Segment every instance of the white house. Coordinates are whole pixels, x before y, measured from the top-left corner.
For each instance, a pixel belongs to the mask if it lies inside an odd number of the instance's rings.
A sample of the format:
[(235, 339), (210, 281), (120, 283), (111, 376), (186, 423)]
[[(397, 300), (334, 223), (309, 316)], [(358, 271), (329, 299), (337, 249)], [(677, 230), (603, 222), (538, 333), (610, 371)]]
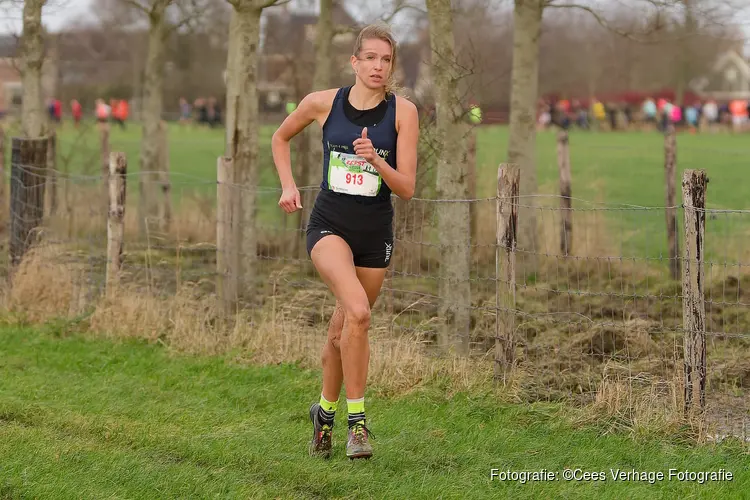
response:
[(692, 81), (690, 85), (693, 91), (703, 98), (711, 98), (719, 100), (744, 99), (750, 98), (750, 63), (738, 52), (733, 49), (724, 53), (718, 58), (709, 74)]

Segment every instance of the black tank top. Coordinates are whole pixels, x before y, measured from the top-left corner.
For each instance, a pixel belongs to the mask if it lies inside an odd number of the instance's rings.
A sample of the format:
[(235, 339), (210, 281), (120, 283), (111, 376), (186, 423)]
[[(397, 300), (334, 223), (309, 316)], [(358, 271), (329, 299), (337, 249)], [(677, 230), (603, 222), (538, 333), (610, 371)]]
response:
[(372, 166), (354, 154), (353, 142), (361, 136), (363, 128), (367, 126), (368, 136), (378, 153), (392, 168), (396, 169), (396, 145), (397, 141), (396, 122), (396, 95), (390, 94), (377, 106), (368, 110), (357, 110), (347, 101), (352, 86), (339, 89), (334, 99), (330, 113), (323, 127), (323, 176), (321, 187), (323, 191), (338, 193), (367, 204), (390, 201), (391, 190)]

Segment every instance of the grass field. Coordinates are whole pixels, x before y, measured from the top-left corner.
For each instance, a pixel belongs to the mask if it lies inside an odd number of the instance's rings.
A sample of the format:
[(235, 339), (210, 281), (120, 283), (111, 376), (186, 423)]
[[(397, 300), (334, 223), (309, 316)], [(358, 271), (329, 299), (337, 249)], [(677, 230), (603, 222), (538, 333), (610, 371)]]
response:
[[(573, 195), (591, 201), (604, 201), (610, 205), (629, 204), (645, 206), (664, 206), (663, 137), (657, 133), (628, 132), (614, 133), (595, 133), (573, 132), (571, 139), (571, 158), (573, 169)], [(711, 181), (708, 202), (710, 208), (750, 208), (750, 201), (743, 183), (746, 178), (747, 158), (750, 154), (750, 144), (746, 135), (698, 135), (680, 134), (678, 140), (678, 171), (689, 169), (707, 169)], [(170, 156), (172, 173), (185, 175), (196, 180), (216, 181), (216, 158), (223, 153), (224, 130), (218, 129), (182, 128), (174, 124), (170, 129)], [(494, 196), (497, 167), (506, 157), (508, 135), (506, 127), (489, 126), (480, 128), (478, 139), (479, 196)], [(538, 134), (537, 158), (539, 183), (546, 192), (553, 193), (557, 182), (555, 135), (551, 131)], [(137, 124), (130, 124), (125, 131), (113, 126), (111, 134), (111, 150), (124, 151), (129, 159), (129, 172), (137, 172), (141, 130)], [(270, 138), (276, 127), (264, 125), (261, 129), (262, 186), (279, 187), (270, 151)], [(93, 127), (79, 143), (80, 155), (97, 151), (98, 138)], [(68, 125), (61, 133), (61, 154), (68, 154), (76, 140), (77, 133)]]
[[(0, 397), (3, 403), (0, 413), (0, 498), (473, 498), (746, 498), (750, 487), (750, 464), (746, 450), (735, 441), (695, 446), (679, 433), (667, 435), (614, 433), (606, 421), (595, 427), (581, 427), (569, 410), (557, 405), (516, 405), (500, 403), (490, 394), (451, 393), (437, 384), (398, 398), (387, 397), (375, 388), (368, 393), (368, 421), (375, 434), (375, 456), (371, 461), (350, 463), (343, 454), (345, 402), (341, 403), (331, 461), (307, 458), (308, 423), (307, 407), (319, 392), (319, 373), (288, 365), (257, 367), (232, 363), (232, 358), (172, 356), (165, 348), (134, 341), (115, 343), (83, 337), (64, 324), (37, 329), (7, 326), (0, 328)], [(529, 483), (490, 481), (490, 468), (515, 471), (547, 469), (559, 473), (565, 468), (605, 472), (608, 478), (603, 482), (559, 480)], [(732, 482), (656, 481), (612, 481), (610, 469), (665, 472), (672, 468), (682, 471), (731, 471)]]

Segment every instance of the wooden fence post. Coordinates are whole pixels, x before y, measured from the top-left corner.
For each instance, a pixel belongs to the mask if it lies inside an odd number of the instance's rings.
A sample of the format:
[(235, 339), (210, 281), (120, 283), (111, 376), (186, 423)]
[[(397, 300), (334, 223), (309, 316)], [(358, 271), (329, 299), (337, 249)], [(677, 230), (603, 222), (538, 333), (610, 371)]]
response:
[(219, 157), (217, 167), (217, 273), (218, 277), (217, 290), (224, 314), (229, 315), (234, 314), (237, 303), (238, 293), (238, 283), (240, 270), (239, 247), (239, 194), (235, 184), (234, 167), (232, 157)]
[(679, 279), (680, 275), (680, 267), (679, 242), (677, 232), (676, 186), (676, 137), (674, 125), (669, 125), (665, 134), (665, 165), (666, 187), (666, 219), (668, 242), (670, 276), (675, 280)]
[[(109, 136), (110, 128), (108, 123), (99, 123), (98, 126), (100, 134), (100, 163), (102, 179), (102, 202), (105, 206), (109, 207), (109, 186), (108, 179), (109, 175), (110, 145)], [(105, 211), (105, 218), (104, 225), (108, 224), (106, 215), (108, 211)]]
[(117, 287), (122, 261), (122, 255), (124, 240), (124, 225), (126, 198), (127, 160), (125, 154), (120, 152), (112, 152), (110, 158), (108, 181), (109, 191), (109, 203), (107, 232), (108, 236), (107, 249), (106, 288), (108, 297), (113, 295)]
[(32, 232), (43, 223), (44, 207), (47, 159), (47, 146), (48, 142), (46, 138), (37, 139), (13, 138), (12, 143), (10, 225), (10, 260), (12, 268), (19, 264), (23, 256), (31, 245)]
[[(477, 139), (477, 132), (475, 128), (471, 128), (469, 131), (467, 145), (467, 167), (468, 177), (467, 181), (468, 187), (468, 198), (473, 199), (477, 199), (477, 157), (476, 155), (477, 147), (476, 143)], [(476, 201), (469, 203), (470, 229), (470, 233), (472, 244), (477, 244), (478, 233), (477, 226), (478, 224), (477, 205)]]
[(569, 135), (567, 131), (562, 129), (558, 132), (557, 139), (557, 145), (559, 176), (561, 199), (560, 203), (561, 231), (560, 247), (562, 256), (569, 256), (572, 252), (572, 221), (573, 217), (572, 206), (572, 186), (571, 188), (572, 178), (569, 148)]
[(100, 123), (98, 128), (100, 132), (100, 156), (102, 179), (103, 184), (105, 187), (105, 192), (108, 197), (108, 178), (110, 170), (110, 145), (109, 134), (110, 128), (107, 123)]
[(682, 191), (684, 211), (685, 248), (682, 275), (684, 347), (684, 393), (686, 414), (696, 410), (695, 405), (699, 406), (699, 411), (705, 409), (706, 362), (705, 315), (704, 288), (704, 272), (705, 198), (708, 179), (704, 170), (687, 170), (683, 173), (682, 184)]
[(46, 192), (46, 213), (50, 216), (56, 215), (58, 201), (57, 162), (57, 139), (56, 132), (52, 131), (48, 137), (47, 156), (47, 169)]
[(5, 207), (8, 206), (5, 198), (6, 194), (5, 167), (5, 158), (6, 160), (5, 151), (6, 139), (5, 132), (2, 126), (0, 126), (0, 199)]
[(159, 230), (165, 234), (169, 232), (171, 221), (171, 186), (169, 178), (170, 161), (169, 150), (168, 127), (167, 122), (162, 120), (159, 124), (159, 161), (160, 183), (160, 193), (161, 199), (157, 201), (158, 216), (158, 222)]
[(520, 168), (514, 164), (501, 164), (498, 170), (497, 199), (496, 268), (496, 309), (495, 368), (494, 372), (496, 380), (511, 367), (514, 361), (515, 299), (516, 280), (515, 275), (516, 264), (515, 259), (518, 209), (520, 177)]

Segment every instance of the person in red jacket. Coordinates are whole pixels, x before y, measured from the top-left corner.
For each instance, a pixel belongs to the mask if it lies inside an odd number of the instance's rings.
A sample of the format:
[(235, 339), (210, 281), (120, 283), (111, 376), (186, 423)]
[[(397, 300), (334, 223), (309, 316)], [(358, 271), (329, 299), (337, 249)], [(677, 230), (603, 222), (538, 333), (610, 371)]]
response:
[(57, 124), (60, 124), (62, 120), (62, 104), (60, 100), (56, 98), (55, 98), (53, 102), (54, 115), (54, 119)]
[(126, 100), (119, 100), (115, 102), (113, 109), (113, 115), (117, 123), (125, 130), (125, 123), (128, 117), (129, 112), (129, 108), (128, 104)]
[(82, 117), (82, 107), (78, 100), (73, 99), (70, 104), (71, 108), (71, 112), (74, 122), (76, 128), (78, 128), (80, 124)]

